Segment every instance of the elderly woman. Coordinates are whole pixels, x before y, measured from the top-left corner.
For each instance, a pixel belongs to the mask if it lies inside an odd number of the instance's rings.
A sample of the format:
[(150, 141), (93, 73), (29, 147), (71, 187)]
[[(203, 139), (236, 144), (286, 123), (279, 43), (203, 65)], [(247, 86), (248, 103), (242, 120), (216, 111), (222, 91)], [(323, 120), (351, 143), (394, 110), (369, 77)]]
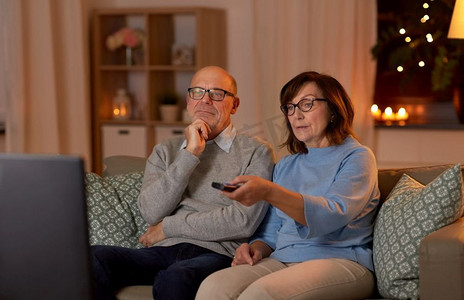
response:
[(292, 79), (282, 88), (280, 96), (281, 109), (286, 117), (288, 136), (285, 143), (291, 154), (278, 162), (275, 168), (272, 182), (253, 176), (238, 176), (229, 183), (242, 185), (233, 192), (222, 192), (228, 197), (246, 205), (252, 205), (261, 200), (268, 202), (271, 206), (260, 227), (248, 243), (242, 244), (236, 251), (231, 267), (212, 274), (203, 282), (197, 295), (197, 299), (357, 299), (370, 297), (375, 288), (371, 246), (374, 217), (380, 194), (377, 185), (377, 169), (373, 153), (357, 141), (352, 128), (354, 113), (351, 101), (345, 90), (337, 80), (329, 76), (313, 72), (303, 72)]

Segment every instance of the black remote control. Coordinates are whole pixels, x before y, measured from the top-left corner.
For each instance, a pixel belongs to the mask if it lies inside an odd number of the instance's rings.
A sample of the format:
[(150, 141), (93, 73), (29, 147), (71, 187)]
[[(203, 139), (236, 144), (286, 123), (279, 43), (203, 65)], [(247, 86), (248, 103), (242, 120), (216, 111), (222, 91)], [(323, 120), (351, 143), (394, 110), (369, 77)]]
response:
[(234, 185), (226, 183), (212, 182), (212, 187), (217, 189), (229, 192), (232, 192), (236, 190), (241, 185)]

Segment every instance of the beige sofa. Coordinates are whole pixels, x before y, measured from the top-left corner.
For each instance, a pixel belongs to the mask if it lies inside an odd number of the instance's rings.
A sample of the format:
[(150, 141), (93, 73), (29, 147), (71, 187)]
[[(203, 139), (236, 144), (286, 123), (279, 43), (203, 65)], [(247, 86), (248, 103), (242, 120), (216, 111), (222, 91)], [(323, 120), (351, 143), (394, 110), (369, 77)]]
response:
[[(457, 221), (430, 234), (420, 242), (419, 257), (419, 272), (420, 300), (448, 299), (464, 299), (464, 216)], [(440, 165), (435, 166), (408, 168), (387, 169), (379, 170), (379, 188), (381, 192), (381, 204), (385, 201), (388, 195), (399, 179), (405, 173), (425, 185), (453, 165)], [(106, 168), (102, 176), (110, 176), (130, 172), (143, 171), (144, 159), (124, 156), (105, 158)], [(121, 300), (152, 299), (151, 292), (151, 286), (131, 286), (118, 291), (117, 298)], [(463, 168), (460, 173), (464, 173)]]

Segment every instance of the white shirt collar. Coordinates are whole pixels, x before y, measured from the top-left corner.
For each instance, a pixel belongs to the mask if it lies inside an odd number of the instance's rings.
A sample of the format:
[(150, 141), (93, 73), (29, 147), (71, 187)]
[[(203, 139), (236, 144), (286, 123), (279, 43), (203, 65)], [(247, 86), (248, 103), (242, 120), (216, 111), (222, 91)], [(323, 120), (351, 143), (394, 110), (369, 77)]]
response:
[[(215, 142), (222, 150), (228, 153), (229, 153), (231, 147), (234, 139), (237, 133), (237, 131), (235, 127), (231, 124), (222, 131), (215, 139), (206, 142), (208, 144)], [(180, 149), (184, 149), (187, 145), (187, 141), (185, 139), (182, 144)]]

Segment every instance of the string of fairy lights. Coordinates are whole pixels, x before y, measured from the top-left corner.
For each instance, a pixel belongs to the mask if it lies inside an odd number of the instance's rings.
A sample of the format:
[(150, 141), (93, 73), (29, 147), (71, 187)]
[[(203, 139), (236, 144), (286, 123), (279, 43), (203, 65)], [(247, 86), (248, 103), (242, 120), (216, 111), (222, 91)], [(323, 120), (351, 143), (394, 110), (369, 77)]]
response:
[[(404, 37), (405, 42), (409, 44), (411, 48), (415, 48), (415, 42), (411, 37), (407, 35), (407, 30), (403, 27), (398, 30), (401, 35), (405, 35), (405, 39)], [(420, 23), (425, 23), (430, 20), (430, 16), (427, 13), (430, 6), (426, 1), (422, 6), (425, 11), (426, 11), (424, 15), (420, 18)], [(432, 43), (433, 41), (433, 36), (430, 32), (425, 35), (427, 42)], [(401, 65), (397, 66), (397, 72), (403, 72), (405, 68)], [(419, 68), (420, 67), (425, 67), (425, 62), (421, 59), (418, 63)], [(433, 0), (429, 1), (433, 2)]]
[[(399, 125), (405, 125), (405, 122), (409, 119), (409, 114), (404, 107), (400, 107), (396, 113), (391, 107), (386, 107), (383, 113), (380, 109), (376, 103), (371, 106), (371, 113), (376, 121), (384, 122), (385, 124), (390, 125), (395, 122)], [(418, 40), (414, 40), (412, 36), (409, 34), (408, 29), (403, 26), (398, 31), (400, 35), (404, 36), (404, 42), (408, 44), (409, 47), (414, 48), (417, 46)], [(427, 2), (423, 2), (422, 7), (424, 9), (424, 13), (417, 22), (424, 24), (431, 20), (430, 13), (430, 4)], [(433, 43), (434, 39), (432, 33), (429, 32), (425, 34), (425, 40), (429, 43)], [(422, 59), (417, 62), (418, 66), (422, 68), (426, 66), (426, 62)], [(405, 71), (405, 66), (399, 64), (396, 68), (397, 71), (401, 73), (401, 72)], [(430, 0), (431, 3), (435, 0)]]

